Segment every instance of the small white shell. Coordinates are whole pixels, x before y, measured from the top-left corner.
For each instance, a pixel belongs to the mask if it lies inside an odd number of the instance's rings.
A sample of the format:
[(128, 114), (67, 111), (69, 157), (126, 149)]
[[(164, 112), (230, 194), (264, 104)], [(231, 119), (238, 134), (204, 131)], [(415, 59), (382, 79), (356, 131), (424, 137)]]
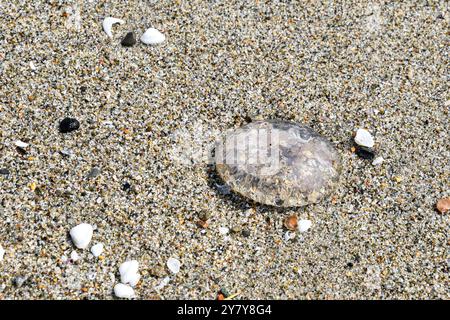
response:
[(165, 35), (161, 33), (161, 32), (154, 28), (150, 28), (145, 31), (145, 32), (141, 37), (140, 39), (143, 43), (152, 45), (159, 44), (165, 41)]
[(123, 298), (130, 299), (135, 297), (135, 293), (132, 287), (129, 286), (121, 283), (117, 284), (116, 284), (114, 288), (114, 292), (115, 296), (119, 298)]
[(112, 25), (117, 23), (122, 24), (126, 23), (124, 22), (126, 21), (116, 18), (110, 17), (106, 17), (103, 21), (102, 25), (105, 32), (111, 39), (112, 35)]
[(381, 156), (376, 157), (373, 161), (372, 164), (372, 165), (377, 166), (375, 165), (379, 165), (384, 162), (384, 158)]
[(91, 247), (91, 252), (95, 257), (99, 257), (102, 254), (104, 247), (102, 243), (99, 243), (95, 244), (95, 245)]
[(311, 227), (312, 223), (310, 220), (303, 219), (298, 221), (298, 229), (301, 233), (305, 232)]
[(139, 265), (138, 261), (134, 260), (130, 260), (125, 262), (121, 264), (119, 268), (119, 272), (121, 276), (121, 282), (124, 284), (128, 284), (132, 287), (136, 286), (140, 279), (140, 276), (138, 272), (139, 266)]
[(75, 246), (80, 249), (84, 249), (87, 248), (92, 238), (93, 234), (93, 228), (90, 224), (84, 223), (78, 225), (70, 230), (70, 235)]
[(181, 265), (180, 261), (174, 258), (169, 258), (167, 262), (167, 266), (172, 273), (176, 274), (180, 271), (180, 267)]

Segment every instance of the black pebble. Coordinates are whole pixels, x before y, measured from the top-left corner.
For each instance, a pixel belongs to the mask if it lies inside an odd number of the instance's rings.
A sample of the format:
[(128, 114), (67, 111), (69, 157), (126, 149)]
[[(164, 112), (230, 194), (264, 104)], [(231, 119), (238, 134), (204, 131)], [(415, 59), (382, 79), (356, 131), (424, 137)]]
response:
[(60, 122), (59, 129), (61, 133), (68, 133), (76, 130), (79, 129), (80, 125), (79, 121), (73, 118), (65, 118)]
[(375, 152), (370, 148), (362, 146), (357, 146), (356, 149), (356, 154), (360, 157), (364, 159), (370, 160), (374, 159), (375, 155)]
[(8, 169), (0, 169), (0, 175), (9, 175), (10, 173)]
[(131, 187), (131, 185), (127, 182), (125, 183), (124, 183), (122, 187), (123, 191), (128, 191)]
[(126, 47), (130, 47), (132, 46), (136, 43), (136, 39), (134, 33), (135, 32), (130, 32), (126, 34), (126, 36), (122, 39), (121, 44)]
[(245, 237), (249, 237), (250, 235), (250, 231), (246, 229), (242, 230), (242, 236)]

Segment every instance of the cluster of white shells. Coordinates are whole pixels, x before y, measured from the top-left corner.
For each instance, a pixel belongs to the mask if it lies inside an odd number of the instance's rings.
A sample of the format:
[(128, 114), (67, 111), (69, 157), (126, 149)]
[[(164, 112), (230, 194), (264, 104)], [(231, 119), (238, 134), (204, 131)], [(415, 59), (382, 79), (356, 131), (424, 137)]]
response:
[[(141, 41), (145, 44), (155, 45), (164, 42), (166, 37), (158, 30), (154, 28), (148, 28), (140, 38)], [(102, 25), (105, 32), (108, 36), (108, 37), (112, 38), (112, 26), (115, 24), (124, 24), (125, 22), (124, 20), (112, 17), (106, 17), (103, 21)]]

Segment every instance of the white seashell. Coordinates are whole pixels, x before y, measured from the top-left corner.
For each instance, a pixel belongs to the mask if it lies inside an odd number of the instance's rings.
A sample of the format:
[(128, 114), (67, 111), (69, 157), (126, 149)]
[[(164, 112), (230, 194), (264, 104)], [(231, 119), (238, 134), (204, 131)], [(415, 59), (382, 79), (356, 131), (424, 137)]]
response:
[(169, 258), (167, 262), (167, 266), (172, 273), (176, 274), (180, 271), (180, 267), (181, 265), (180, 261), (174, 258)]
[(0, 246), (0, 261), (2, 261), (4, 257), (5, 251), (1, 245)]
[(18, 141), (15, 141), (15, 145), (18, 147), (23, 148), (23, 149), (28, 147), (29, 145), (29, 144), (24, 142), (20, 140), (16, 140)]
[(140, 39), (143, 43), (152, 45), (159, 44), (165, 41), (165, 35), (161, 33), (161, 32), (154, 28), (150, 28), (145, 31), (145, 32), (141, 37)]
[(91, 247), (91, 252), (95, 257), (99, 257), (102, 254), (104, 247), (102, 243), (99, 243), (95, 244), (95, 245)]
[(119, 298), (123, 298), (130, 299), (135, 297), (135, 293), (133, 289), (133, 288), (128, 285), (120, 283), (114, 286), (114, 292), (115, 296)]
[(380, 164), (384, 162), (384, 158), (380, 156), (378, 157), (377, 157), (373, 160), (372, 165), (374, 165), (375, 166)]
[(219, 227), (219, 233), (223, 235), (224, 235), (228, 234), (229, 230), (229, 228), (227, 227)]
[(312, 226), (312, 222), (309, 220), (303, 219), (298, 221), (298, 229), (301, 233), (305, 232)]
[(132, 287), (136, 286), (139, 281), (140, 277), (139, 272), (138, 274), (139, 265), (138, 261), (134, 260), (130, 260), (125, 262), (121, 264), (119, 268), (119, 272), (121, 276), (121, 282), (124, 284), (128, 284), (132, 286)]
[(34, 61), (30, 61), (29, 65), (31, 70), (34, 70), (32, 71), (36, 70), (36, 67), (34, 63), (32, 62)]
[(112, 35), (112, 25), (117, 23), (122, 24), (126, 23), (124, 22), (126, 21), (116, 18), (110, 17), (106, 17), (103, 21), (102, 25), (105, 32), (111, 39)]
[(70, 257), (73, 262), (74, 262), (78, 261), (80, 257), (79, 257), (78, 253), (74, 250), (73, 252), (72, 250)]
[(78, 225), (70, 230), (70, 234), (73, 242), (77, 248), (82, 249), (83, 249), (87, 248), (92, 238), (93, 234), (93, 228), (90, 224), (84, 223)]
[(358, 129), (355, 136), (354, 140), (358, 145), (367, 147), (372, 148), (374, 145), (374, 140), (372, 136), (367, 130), (363, 129)]

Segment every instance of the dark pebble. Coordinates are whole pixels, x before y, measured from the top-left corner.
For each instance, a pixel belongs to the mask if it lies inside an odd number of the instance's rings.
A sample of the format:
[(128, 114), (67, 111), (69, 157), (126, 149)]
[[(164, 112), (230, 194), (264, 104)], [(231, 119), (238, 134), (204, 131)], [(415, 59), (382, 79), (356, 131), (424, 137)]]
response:
[(0, 169), (0, 175), (9, 175), (10, 173), (11, 172), (7, 169)]
[(356, 154), (360, 157), (364, 159), (370, 160), (374, 159), (375, 155), (375, 152), (370, 148), (361, 146), (357, 146), (356, 149)]
[(130, 183), (127, 182), (123, 184), (122, 189), (124, 191), (128, 191), (131, 187)]
[(79, 129), (80, 125), (79, 121), (73, 118), (65, 118), (60, 122), (59, 129), (61, 133), (68, 133), (76, 130)]
[(249, 237), (250, 235), (250, 231), (246, 229), (242, 230), (242, 236), (245, 237)]
[(136, 42), (136, 38), (135, 37), (134, 32), (128, 32), (124, 38), (123, 38), (121, 42), (122, 46), (129, 47), (133, 46)]

